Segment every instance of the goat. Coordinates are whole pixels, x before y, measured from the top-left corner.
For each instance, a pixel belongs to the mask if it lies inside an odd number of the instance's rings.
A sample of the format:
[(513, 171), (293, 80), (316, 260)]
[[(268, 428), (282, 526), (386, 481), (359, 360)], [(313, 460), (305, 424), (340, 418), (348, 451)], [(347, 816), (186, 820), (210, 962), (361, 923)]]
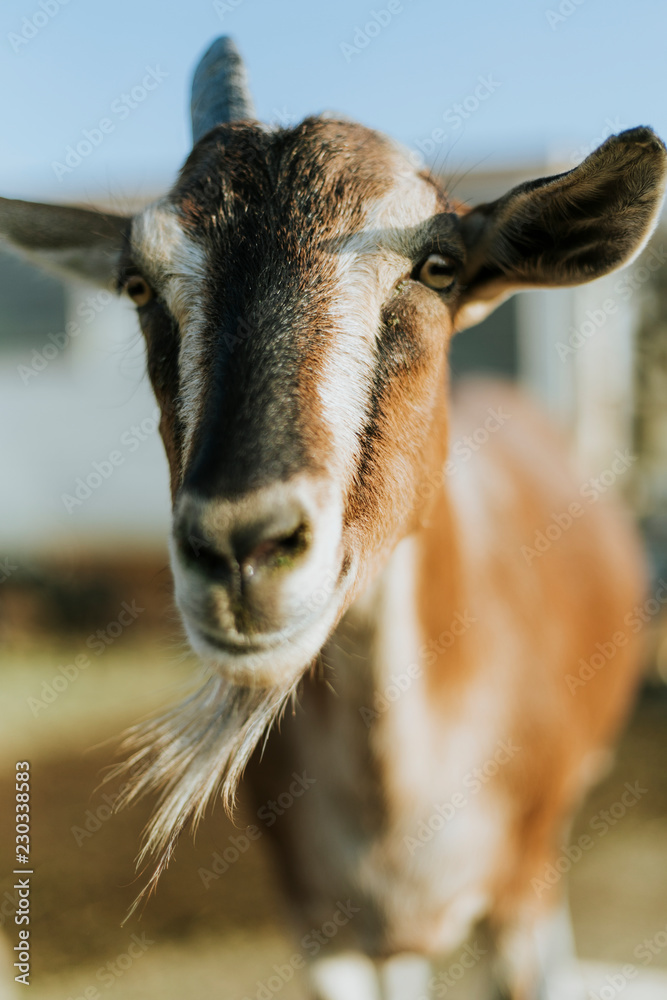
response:
[[(318, 115), (284, 130), (255, 122), (243, 66), (233, 42), (221, 37), (207, 51), (193, 77), (193, 147), (170, 193), (133, 217), (0, 198), (0, 234), (35, 260), (123, 291), (136, 304), (170, 472), (173, 509), (171, 557), (177, 601), (190, 642), (208, 671), (202, 688), (182, 705), (129, 737), (130, 800), (154, 788), (162, 791), (142, 854), (159, 858), (152, 886), (188, 821), (198, 822), (218, 792), (231, 809), (243, 769), (258, 803), (267, 802), (305, 770), (312, 784), (270, 830), (296, 926), (302, 933), (331, 921), (341, 901), (349, 909), (334, 942), (310, 963), (310, 983), (317, 1000), (422, 996), (429, 986), (426, 958), (452, 952), (479, 926), (490, 942), (488, 996), (498, 986), (515, 1000), (550, 996), (568, 959), (561, 887), (536, 891), (547, 867), (556, 860), (574, 810), (595, 776), (631, 702), (641, 663), (636, 637), (629, 634), (602, 676), (572, 691), (577, 664), (613, 635), (644, 590), (644, 568), (635, 535), (611, 503), (581, 508), (580, 482), (556, 434), (516, 390), (488, 381), (447, 392), (447, 349), (452, 334), (476, 323), (516, 290), (588, 282), (630, 262), (647, 242), (662, 206), (666, 148), (648, 127), (636, 127), (609, 138), (576, 169), (520, 185), (495, 202), (468, 208), (452, 203), (435, 179), (387, 137), (349, 121)], [(490, 420), (497, 423), (485, 446), (464, 462), (447, 445)], [(534, 537), (555, 519), (562, 535), (541, 558), (523, 558)], [(259, 760), (258, 744), (281, 715)]]

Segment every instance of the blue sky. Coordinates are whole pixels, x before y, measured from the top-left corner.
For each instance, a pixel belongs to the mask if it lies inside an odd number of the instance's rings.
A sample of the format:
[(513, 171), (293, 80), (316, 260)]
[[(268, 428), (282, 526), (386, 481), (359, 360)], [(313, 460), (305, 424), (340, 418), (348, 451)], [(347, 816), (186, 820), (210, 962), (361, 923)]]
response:
[[(187, 0), (116, 0), (112, 3), (67, 0), (4, 0), (0, 12), (0, 194), (17, 197), (88, 201), (100, 195), (117, 199), (166, 188), (189, 149), (188, 89), (195, 60), (218, 33), (233, 34), (248, 62), (258, 114), (265, 120), (295, 119), (330, 108), (390, 133), (413, 148), (419, 143), (455, 172), (471, 167), (583, 154), (611, 131), (637, 124), (650, 124), (667, 139), (667, 4), (662, 0), (524, 0), (325, 0)], [(85, 129), (100, 141), (70, 170), (59, 170), (68, 148), (85, 139)], [(100, 136), (94, 131), (105, 118), (112, 126)], [(141, 89), (150, 69), (152, 90)]]

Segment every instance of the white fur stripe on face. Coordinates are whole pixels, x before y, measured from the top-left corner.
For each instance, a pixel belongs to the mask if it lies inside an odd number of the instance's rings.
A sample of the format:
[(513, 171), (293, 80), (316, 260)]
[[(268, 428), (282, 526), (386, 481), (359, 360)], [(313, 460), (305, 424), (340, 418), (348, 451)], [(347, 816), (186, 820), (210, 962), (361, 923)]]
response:
[(352, 234), (343, 234), (348, 222), (343, 214), (335, 254), (335, 295), (329, 307), (333, 332), (317, 387), (325, 422), (330, 430), (336, 456), (350, 479), (358, 462), (361, 435), (370, 412), (376, 364), (376, 345), (382, 308), (397, 283), (410, 269), (412, 241), (404, 235), (405, 231), (428, 222), (438, 210), (437, 192), (411, 170), (407, 171), (402, 157), (397, 152), (394, 163), (396, 179), (390, 191), (369, 205), (363, 226)]
[(184, 232), (173, 207), (166, 201), (161, 201), (147, 208), (134, 222), (132, 232), (133, 249), (138, 265), (149, 281), (154, 281), (179, 327), (181, 335), (181, 347), (179, 360), (181, 412), (185, 431), (183, 461), (187, 459), (194, 432), (200, 418), (203, 389), (203, 342), (204, 316), (203, 301), (206, 272), (206, 261), (203, 249)]
[[(344, 234), (347, 222), (343, 205), (337, 249), (334, 253), (336, 291), (329, 307), (333, 333), (329, 343), (317, 387), (340, 467), (349, 481), (359, 457), (359, 440), (370, 410), (376, 362), (376, 343), (381, 310), (396, 283), (407, 273), (412, 248), (404, 233), (426, 222), (439, 210), (436, 190), (417, 175), (398, 150), (388, 157), (387, 172), (394, 172), (394, 184), (387, 193), (369, 204), (364, 224), (356, 233)], [(180, 372), (181, 413), (185, 429), (183, 460), (186, 464), (196, 427), (200, 419), (204, 382), (203, 362), (204, 298), (207, 266), (204, 250), (182, 228), (174, 208), (165, 198), (146, 209), (133, 223), (132, 240), (136, 261), (148, 280), (154, 281), (181, 331)]]

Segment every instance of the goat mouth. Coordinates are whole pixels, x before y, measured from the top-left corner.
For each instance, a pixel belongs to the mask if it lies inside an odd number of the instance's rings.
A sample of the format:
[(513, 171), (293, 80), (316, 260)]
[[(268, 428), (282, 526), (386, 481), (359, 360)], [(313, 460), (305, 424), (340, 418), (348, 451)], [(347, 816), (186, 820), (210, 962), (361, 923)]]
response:
[(255, 654), (269, 652), (279, 644), (275, 641), (258, 641), (254, 638), (248, 636), (238, 635), (232, 637), (216, 634), (204, 628), (198, 627), (200, 637), (210, 646), (232, 656), (245, 656), (249, 654)]
[(190, 627), (190, 631), (210, 646), (225, 653), (237, 656), (255, 654), (270, 653), (294, 643), (298, 643), (301, 638), (306, 636), (328, 610), (326, 606), (306, 615), (298, 615), (279, 628), (271, 631), (245, 632), (232, 628), (218, 627), (213, 623), (191, 613), (185, 613), (184, 618)]
[(344, 560), (340, 571), (332, 578), (330, 586), (321, 588), (322, 600), (311, 601), (286, 619), (282, 627), (270, 631), (245, 633), (232, 628), (221, 627), (201, 612), (195, 601), (189, 600), (187, 594), (176, 594), (186, 632), (193, 649), (213, 672), (233, 683), (257, 689), (292, 683), (317, 657), (344, 609), (345, 597), (354, 573), (353, 560)]
[(190, 642), (194, 650), (211, 670), (233, 683), (254, 688), (274, 686), (292, 682), (316, 657), (325, 641), (331, 626), (326, 618), (302, 623), (265, 636), (246, 636), (213, 632), (184, 616), (184, 621)]

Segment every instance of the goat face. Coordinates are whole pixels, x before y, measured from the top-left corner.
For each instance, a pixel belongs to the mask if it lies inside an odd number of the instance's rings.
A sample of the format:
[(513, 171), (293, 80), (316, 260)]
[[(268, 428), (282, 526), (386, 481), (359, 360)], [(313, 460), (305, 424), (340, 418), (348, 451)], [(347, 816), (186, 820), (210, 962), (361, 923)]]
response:
[(133, 220), (129, 243), (120, 262), (120, 282), (136, 300), (147, 344), (149, 372), (163, 413), (161, 429), (171, 468), (173, 511), (172, 557), (177, 597), (193, 647), (226, 678), (238, 684), (268, 687), (293, 682), (316, 655), (347, 606), (382, 563), (391, 547), (415, 526), (439, 480), (446, 443), (446, 349), (452, 330), (476, 321), (518, 287), (586, 282), (628, 261), (646, 241), (662, 201), (665, 149), (648, 129), (634, 129), (610, 139), (574, 171), (521, 185), (494, 203), (469, 211), (453, 210), (440, 188), (388, 139), (359, 125), (313, 117), (291, 130), (271, 131), (249, 121), (214, 126), (196, 143), (171, 194)]
[(321, 647), (349, 603), (382, 564), (393, 545), (416, 525), (440, 479), (446, 439), (446, 348), (451, 332), (478, 321), (505, 297), (521, 287), (570, 285), (595, 278), (625, 264), (643, 247), (659, 214), (665, 178), (666, 149), (649, 128), (635, 128), (610, 138), (573, 171), (520, 185), (495, 202), (468, 211), (452, 207), (436, 184), (388, 139), (356, 124), (315, 117), (290, 130), (268, 130), (254, 121), (241, 60), (231, 40), (221, 37), (206, 52), (194, 75), (192, 102), (194, 147), (171, 193), (132, 219), (79, 209), (0, 199), (0, 235), (43, 262), (125, 289), (136, 302), (146, 340), (149, 373), (162, 411), (161, 429), (171, 469), (173, 512), (172, 553), (177, 597), (192, 644), (222, 679), (252, 688), (291, 687)]
[(138, 310), (147, 345), (149, 372), (164, 413), (161, 428), (171, 468), (173, 503), (172, 561), (178, 601), (193, 647), (234, 681), (271, 684), (299, 673), (315, 656), (352, 597), (422, 510), (423, 485), (435, 477), (444, 456), (445, 354), (458, 275), (465, 253), (459, 225), (438, 187), (385, 138), (357, 125), (315, 118), (290, 131), (272, 133), (251, 124), (220, 125), (198, 142), (170, 195), (134, 219), (129, 246), (121, 265), (121, 281), (141, 303)]
[(495, 202), (469, 210), (451, 207), (438, 187), (387, 139), (357, 125), (317, 117), (286, 131), (269, 131), (255, 123), (239, 55), (228, 38), (215, 41), (195, 71), (192, 100), (194, 148), (170, 194), (132, 219), (101, 212), (0, 198), (0, 235), (29, 257), (108, 286), (114, 282), (136, 302), (147, 345), (148, 370), (162, 411), (161, 430), (171, 469), (173, 508), (172, 552), (177, 596), (192, 642), (212, 670), (200, 691), (176, 710), (129, 735), (125, 803), (157, 788), (163, 792), (140, 858), (154, 852), (161, 858), (149, 885), (154, 885), (189, 817), (196, 823), (219, 788), (229, 808), (244, 766), (350, 602), (382, 564), (393, 545), (417, 525), (440, 479), (446, 444), (446, 348), (451, 332), (477, 321), (518, 288), (573, 285), (604, 275), (632, 259), (647, 241), (660, 211), (667, 165), (666, 149), (650, 129), (639, 127), (611, 137), (574, 170), (520, 185)]

